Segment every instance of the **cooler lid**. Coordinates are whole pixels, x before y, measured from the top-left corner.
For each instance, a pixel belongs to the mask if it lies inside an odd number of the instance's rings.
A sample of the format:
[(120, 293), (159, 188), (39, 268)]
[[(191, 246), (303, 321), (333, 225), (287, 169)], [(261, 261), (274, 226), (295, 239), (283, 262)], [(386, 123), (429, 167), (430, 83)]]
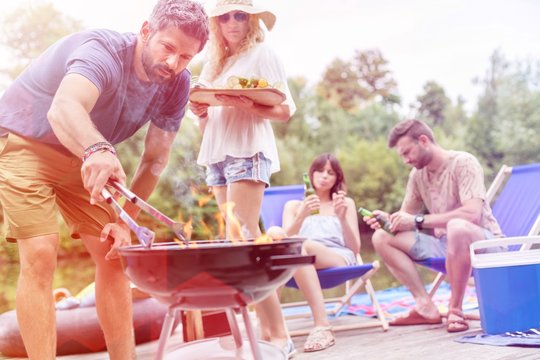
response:
[[(530, 236), (528, 237), (515, 237), (477, 241), (470, 246), (471, 263), (473, 268), (484, 268), (529, 265), (540, 264), (540, 236)], [(497, 247), (500, 247), (499, 252), (484, 252)], [(512, 252), (511, 248), (518, 248)]]

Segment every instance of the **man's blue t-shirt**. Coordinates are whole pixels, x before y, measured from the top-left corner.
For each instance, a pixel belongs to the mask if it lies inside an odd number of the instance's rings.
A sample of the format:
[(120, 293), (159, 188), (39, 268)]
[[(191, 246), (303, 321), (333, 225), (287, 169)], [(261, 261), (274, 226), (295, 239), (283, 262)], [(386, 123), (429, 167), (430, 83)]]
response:
[(188, 100), (190, 79), (190, 72), (186, 69), (174, 79), (166, 83), (156, 84), (139, 80), (134, 72), (133, 61), (137, 39), (136, 34), (130, 33), (121, 34), (110, 30), (90, 30), (67, 36), (51, 46), (24, 71), (6, 91), (0, 101), (0, 136), (7, 131), (52, 144), (60, 144), (47, 119), (47, 113), (60, 82), (66, 74), (73, 73), (79, 74), (90, 80), (98, 88), (100, 95), (90, 115), (97, 129), (109, 142), (116, 144), (128, 138), (149, 121), (165, 131), (177, 132)]

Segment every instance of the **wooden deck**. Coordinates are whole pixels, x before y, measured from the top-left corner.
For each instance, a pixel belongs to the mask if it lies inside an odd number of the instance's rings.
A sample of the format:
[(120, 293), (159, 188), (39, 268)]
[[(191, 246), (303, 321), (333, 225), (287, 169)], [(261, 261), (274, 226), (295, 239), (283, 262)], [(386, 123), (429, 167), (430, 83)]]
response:
[[(479, 321), (470, 321), (470, 330), (464, 333), (451, 334), (446, 331), (445, 324), (439, 325), (426, 325), (395, 327), (391, 327), (384, 333), (381, 328), (373, 328), (336, 333), (336, 345), (324, 351), (315, 353), (304, 353), (300, 351), (305, 337), (295, 338), (294, 342), (299, 350), (296, 360), (343, 360), (347, 359), (378, 360), (422, 360), (426, 359), (447, 360), (464, 360), (468, 359), (483, 360), (536, 360), (540, 359), (540, 348), (533, 348), (481, 345), (460, 343), (453, 340), (465, 334), (477, 332), (481, 330)], [(367, 321), (360, 317), (351, 317), (347, 316), (344, 322), (357, 321)], [(289, 328), (294, 329), (295, 325), (289, 322)]]
[[(297, 337), (293, 339), (298, 351), (294, 359), (299, 360), (346, 360), (350, 359), (375, 360), (421, 360), (426, 359), (449, 360), (540, 360), (540, 348), (494, 346), (459, 343), (453, 340), (465, 334), (480, 331), (480, 321), (470, 321), (471, 328), (467, 333), (449, 334), (446, 330), (444, 325), (428, 325), (397, 327), (391, 327), (384, 333), (381, 328), (373, 328), (336, 332), (336, 345), (326, 350), (312, 353), (303, 353), (301, 349), (306, 336)], [(137, 360), (154, 360), (153, 356), (158, 342), (153, 342), (137, 346)], [(107, 353), (96, 353), (94, 354), (66, 356), (57, 358), (61, 360), (108, 360)], [(178, 328), (169, 341), (169, 347), (171, 351), (178, 348), (181, 343), (181, 333)], [(333, 321), (338, 324), (348, 324), (360, 321), (368, 321), (364, 318), (356, 316), (345, 316)], [(296, 320), (288, 321), (289, 330), (293, 330), (310, 325), (310, 320)]]

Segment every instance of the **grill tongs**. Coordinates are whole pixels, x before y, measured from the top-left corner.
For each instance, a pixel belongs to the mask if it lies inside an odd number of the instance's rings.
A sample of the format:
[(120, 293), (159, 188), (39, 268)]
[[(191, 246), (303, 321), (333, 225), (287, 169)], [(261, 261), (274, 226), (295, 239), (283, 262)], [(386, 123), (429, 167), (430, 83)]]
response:
[[(183, 225), (174, 221), (150, 205), (128, 189), (116, 181), (109, 180), (108, 184), (115, 189), (129, 201), (134, 204), (142, 210), (153, 216), (156, 219), (167, 226), (187, 247), (188, 241), (183, 235)], [(149, 229), (143, 226), (139, 226), (125, 211), (119, 203), (114, 198), (108, 189), (103, 188), (101, 194), (106, 201), (108, 203), (113, 206), (113, 207), (118, 214), (121, 220), (125, 222), (128, 226), (135, 234), (141, 244), (146, 248), (150, 248), (154, 240), (155, 233)]]

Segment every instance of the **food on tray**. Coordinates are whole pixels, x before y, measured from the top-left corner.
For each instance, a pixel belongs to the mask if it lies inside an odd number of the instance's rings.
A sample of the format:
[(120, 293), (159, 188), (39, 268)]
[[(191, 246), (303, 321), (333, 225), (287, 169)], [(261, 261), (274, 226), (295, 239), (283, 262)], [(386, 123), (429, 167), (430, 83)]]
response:
[(278, 81), (271, 85), (267, 79), (256, 76), (249, 77), (234, 76), (230, 76), (227, 80), (225, 84), (221, 83), (219, 87), (210, 87), (200, 81), (192, 81), (192, 87), (190, 91), (190, 101), (199, 103), (208, 104), (214, 106), (220, 106), (224, 104), (216, 98), (218, 95), (237, 96), (243, 96), (248, 98), (258, 104), (272, 106), (280, 104), (286, 100), (286, 96), (283, 92), (283, 83)]
[(257, 79), (259, 78), (250, 78), (250, 79), (243, 77), (234, 76), (230, 76), (227, 81), (227, 88), (234, 89), (258, 88), (266, 88), (270, 86), (267, 80), (263, 78)]

